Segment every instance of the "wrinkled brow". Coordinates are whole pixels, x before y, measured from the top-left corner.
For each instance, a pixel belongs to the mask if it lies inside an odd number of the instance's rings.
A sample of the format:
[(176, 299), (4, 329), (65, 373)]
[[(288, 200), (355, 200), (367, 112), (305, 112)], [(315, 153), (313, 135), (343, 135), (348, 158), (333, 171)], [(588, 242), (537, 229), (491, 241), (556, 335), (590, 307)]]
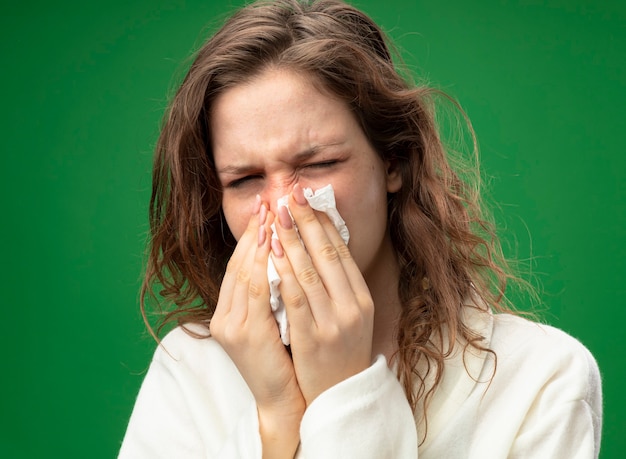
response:
[[(297, 163), (304, 162), (314, 157), (326, 148), (339, 145), (342, 143), (330, 143), (328, 144), (318, 145), (294, 154), (290, 159), (292, 162)], [(258, 170), (258, 166), (248, 165), (228, 165), (216, 171), (220, 174), (240, 175), (249, 173)]]

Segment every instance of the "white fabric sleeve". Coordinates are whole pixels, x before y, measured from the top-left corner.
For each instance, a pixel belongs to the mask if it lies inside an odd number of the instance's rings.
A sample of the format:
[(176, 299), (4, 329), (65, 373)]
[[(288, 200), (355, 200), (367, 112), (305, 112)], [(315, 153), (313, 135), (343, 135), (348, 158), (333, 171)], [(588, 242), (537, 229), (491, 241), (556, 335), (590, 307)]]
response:
[(195, 375), (159, 347), (138, 395), (118, 457), (122, 459), (151, 459), (179, 457), (189, 459), (261, 459), (261, 442), (259, 432), (257, 410), (253, 400), (245, 402), (239, 408), (234, 405), (231, 414), (221, 405), (224, 403), (208, 392)]
[(414, 418), (403, 390), (396, 377), (388, 367), (384, 356), (379, 356), (371, 367), (325, 391), (316, 398), (306, 411), (301, 424), (301, 440), (300, 453), (304, 459), (343, 459), (347, 458), (374, 459), (386, 458), (393, 459), (417, 459), (417, 434)]

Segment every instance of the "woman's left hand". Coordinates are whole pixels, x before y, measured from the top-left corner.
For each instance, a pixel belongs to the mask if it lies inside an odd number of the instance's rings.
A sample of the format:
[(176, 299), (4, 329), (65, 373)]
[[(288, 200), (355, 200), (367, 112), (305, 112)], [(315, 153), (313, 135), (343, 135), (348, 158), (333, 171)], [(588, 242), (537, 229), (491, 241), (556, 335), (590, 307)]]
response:
[(280, 289), (290, 324), (291, 348), (296, 375), (300, 389), (308, 405), (322, 392), (369, 367), (371, 363), (374, 305), (367, 285), (349, 250), (332, 223), (325, 214), (315, 212), (307, 202), (299, 185), (295, 185), (289, 199), (289, 208), (299, 232), (296, 232), (286, 207), (279, 208), (276, 223), (278, 239), (273, 241), (273, 259), (281, 280)]

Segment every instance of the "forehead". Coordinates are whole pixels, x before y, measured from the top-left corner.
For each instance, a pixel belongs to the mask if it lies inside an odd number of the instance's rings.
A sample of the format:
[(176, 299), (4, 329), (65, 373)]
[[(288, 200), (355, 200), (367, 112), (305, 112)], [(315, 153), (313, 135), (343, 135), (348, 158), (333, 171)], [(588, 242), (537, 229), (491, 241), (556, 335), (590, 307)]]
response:
[(273, 69), (265, 71), (247, 82), (235, 86), (226, 90), (216, 98), (212, 106), (210, 121), (212, 148), (216, 165), (236, 155), (253, 155), (284, 154), (307, 150), (317, 145), (341, 143), (355, 131), (356, 121), (348, 106), (342, 101), (325, 91), (321, 91), (319, 84), (314, 83), (314, 79), (306, 75), (283, 69)]

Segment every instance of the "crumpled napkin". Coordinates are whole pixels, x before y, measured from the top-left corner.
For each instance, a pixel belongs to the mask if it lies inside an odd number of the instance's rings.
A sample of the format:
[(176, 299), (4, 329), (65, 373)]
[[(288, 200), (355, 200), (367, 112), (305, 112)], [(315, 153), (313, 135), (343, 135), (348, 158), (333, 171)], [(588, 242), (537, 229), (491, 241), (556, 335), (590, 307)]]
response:
[[(313, 192), (311, 188), (304, 188), (303, 192), (312, 209), (326, 213), (337, 229), (343, 240), (347, 244), (349, 240), (349, 232), (344, 220), (337, 211), (333, 187), (330, 184)], [(285, 307), (278, 288), (281, 281), (270, 256), (268, 263), (268, 267), (267, 271), (270, 290), (270, 305), (274, 316), (278, 324), (282, 342), (286, 345), (290, 344), (289, 324), (287, 318)], [(288, 196), (283, 196), (277, 202), (278, 206), (287, 206), (288, 200)], [(274, 225), (272, 225), (272, 238), (277, 238)]]

